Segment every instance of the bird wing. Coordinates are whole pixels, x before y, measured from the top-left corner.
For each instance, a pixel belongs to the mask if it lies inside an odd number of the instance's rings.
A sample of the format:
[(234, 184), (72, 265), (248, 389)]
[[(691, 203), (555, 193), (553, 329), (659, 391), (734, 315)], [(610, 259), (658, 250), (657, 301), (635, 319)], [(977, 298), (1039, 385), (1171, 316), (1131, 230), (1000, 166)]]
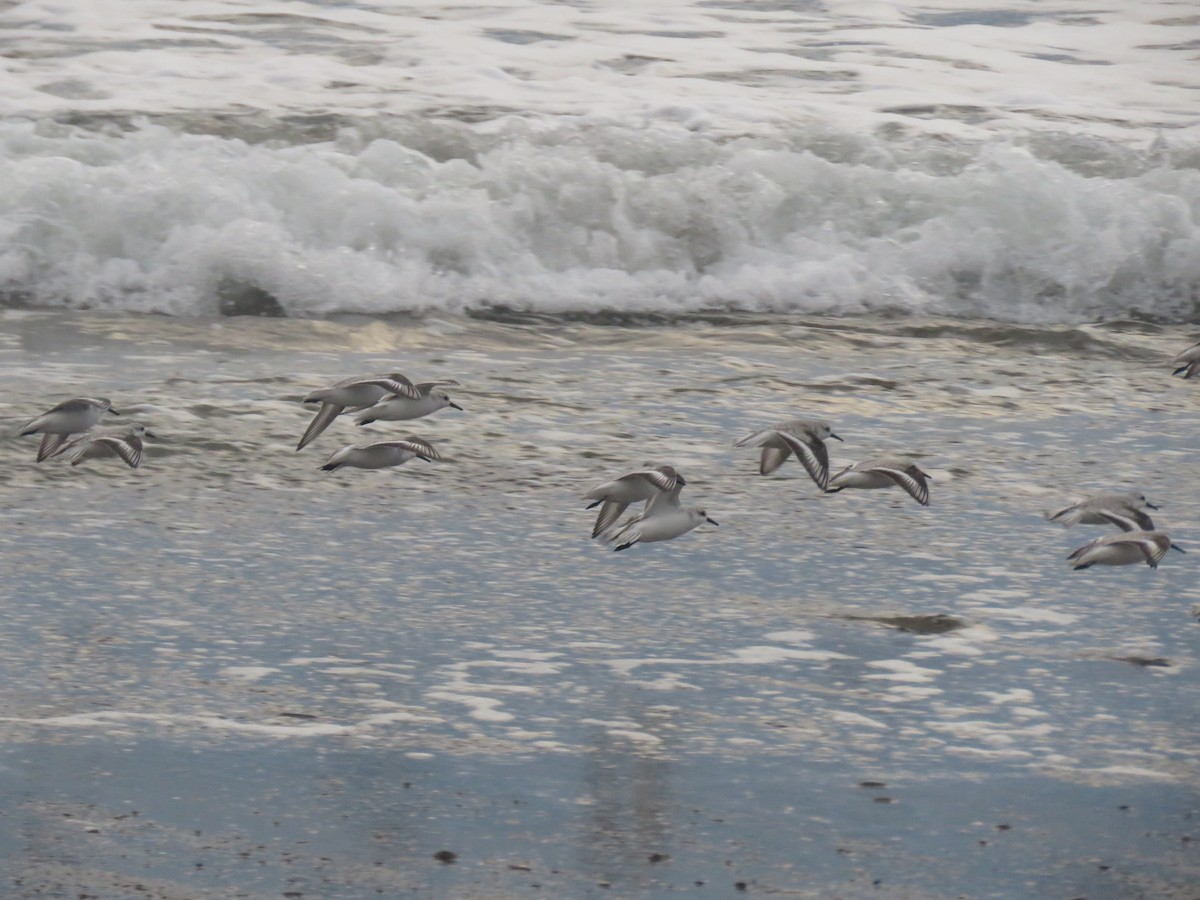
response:
[[(779, 431), (778, 435), (796, 456), (818, 487), (823, 491), (827, 488), (829, 477), (829, 461), (827, 448), (822, 441), (816, 440), (811, 444), (786, 431)], [(767, 453), (764, 449), (764, 458)]]
[(453, 379), (442, 380), (418, 383), (414, 386), (418, 393), (418, 397), (414, 399), (428, 395), (432, 389), (443, 386), (456, 387), (461, 385)]
[(925, 475), (914, 466), (902, 467), (884, 466), (874, 466), (872, 470), (888, 477), (901, 487), (921, 505), (929, 506), (929, 490)]
[(1152, 568), (1157, 568), (1158, 564), (1164, 556), (1170, 546), (1169, 541), (1158, 541), (1145, 538), (1138, 538), (1132, 540), (1145, 557), (1148, 565)]
[(370, 446), (377, 446), (394, 447), (409, 451), (421, 457), (436, 460), (442, 460), (441, 456), (435, 448), (425, 440), (415, 437), (391, 441), (377, 442)]
[(336, 404), (322, 403), (318, 411), (303, 434), (297, 446), (297, 451), (302, 449), (324, 431), (345, 408)]
[(40, 444), (36, 460), (37, 462), (41, 462), (47, 459), (61, 454), (66, 448), (71, 435), (45, 433)]
[(1155, 531), (1155, 526), (1150, 516), (1143, 511), (1123, 506), (1113, 509), (1102, 509), (1093, 511), (1098, 515), (1126, 532), (1139, 531)]
[(119, 457), (130, 467), (135, 469), (139, 467), (143, 453), (143, 442), (135, 436), (98, 436), (82, 440), (71, 458), (71, 465), (77, 465), (85, 459), (88, 449), (94, 445), (100, 445), (108, 448)]
[(669, 474), (657, 469), (649, 469), (632, 473), (623, 477), (632, 478), (639, 478), (645, 480), (660, 491), (668, 491), (672, 490), (676, 487), (678, 479), (676, 474)]
[(760, 459), (760, 474), (765, 476), (771, 473), (780, 467), (787, 459), (791, 451), (787, 446), (783, 447), (767, 446), (763, 447)]
[(680, 505), (679, 496), (683, 485), (677, 485), (670, 490), (661, 492), (653, 496), (646, 504), (641, 516), (643, 520), (651, 517), (673, 509), (678, 509)]
[(601, 507), (591, 534), (593, 539), (597, 538), (604, 532), (610, 528), (630, 504), (618, 501), (605, 500)]

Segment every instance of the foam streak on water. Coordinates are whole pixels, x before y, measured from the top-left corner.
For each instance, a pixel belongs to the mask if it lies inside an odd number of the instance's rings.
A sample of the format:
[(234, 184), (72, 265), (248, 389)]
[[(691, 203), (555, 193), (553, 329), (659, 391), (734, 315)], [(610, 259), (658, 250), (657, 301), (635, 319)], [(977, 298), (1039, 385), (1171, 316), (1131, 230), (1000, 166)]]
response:
[(80, 2), (25, 3), (0, 10), (0, 43), (7, 76), (0, 123), (0, 297), (9, 304), (210, 315), (223, 308), (318, 316), (337, 312), (462, 311), (504, 306), (544, 313), (644, 313), (720, 309), (835, 314), (887, 311), (991, 317), (1018, 323), (1074, 322), (1132, 314), (1167, 321), (1193, 320), (1200, 291), (1200, 166), (1192, 37), (1197, 21), (1187, 4), (1013, 3), (991, 12), (955, 4), (788, 3), (560, 4), (424, 5), (301, 3), (147, 3), (105, 10)]

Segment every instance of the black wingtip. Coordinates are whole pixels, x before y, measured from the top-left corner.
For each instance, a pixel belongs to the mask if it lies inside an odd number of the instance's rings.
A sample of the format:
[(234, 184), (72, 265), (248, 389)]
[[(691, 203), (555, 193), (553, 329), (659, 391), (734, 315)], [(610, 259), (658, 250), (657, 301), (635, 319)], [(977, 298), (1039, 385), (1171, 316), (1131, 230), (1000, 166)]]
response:
[(586, 509), (588, 510), (592, 509), (601, 504), (604, 500), (597, 500), (587, 506)]
[(319, 468), (323, 471), (333, 471), (339, 468), (340, 464), (332, 463), (333, 464), (327, 463)]
[(355, 425), (361, 426), (371, 424), (377, 420), (373, 418), (367, 418), (356, 421)]
[(618, 552), (626, 549), (632, 546), (634, 542), (628, 542), (630, 543), (625, 543), (618, 546), (614, 548), (614, 552)]

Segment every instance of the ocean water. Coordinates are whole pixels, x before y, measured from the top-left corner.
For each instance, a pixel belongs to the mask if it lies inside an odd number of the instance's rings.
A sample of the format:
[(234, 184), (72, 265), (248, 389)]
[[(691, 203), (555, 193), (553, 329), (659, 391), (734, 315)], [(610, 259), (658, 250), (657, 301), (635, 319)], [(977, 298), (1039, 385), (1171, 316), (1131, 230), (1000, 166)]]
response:
[(709, 309), (812, 314), (898, 313), (992, 318), (1021, 323), (1067, 323), (1131, 315), (1161, 321), (1193, 321), (1200, 282), (1200, 131), (1194, 58), (1199, 24), (1192, 3), (1018, 3), (995, 9), (949, 4), (695, 2), (638, 7), (622, 2), (465, 4), (152, 2), (101, 8), (88, 2), (7, 3), (0, 13), (7, 90), (0, 100), (0, 294), (9, 305), (201, 315), (257, 308), (301, 316), (511, 309), (549, 314), (686, 313)]
[[(1200, 278), (1200, 120), (1195, 62), (1200, 23), (1193, 4), (757, 2), (439, 4), (208, 2), (106, 5), (69, 1), (0, 4), (0, 356), (7, 386), (0, 403), (0, 895), (7, 897), (612, 897), (1195, 898), (1200, 769), (1197, 386), (1171, 376), (1171, 357), (1195, 340)], [(807, 413), (834, 423), (833, 468), (886, 451), (911, 454), (932, 477), (929, 509), (898, 491), (821, 494), (793, 461), (767, 479), (735, 440), (772, 422)], [(622, 471), (668, 461), (688, 478), (685, 495), (721, 524), (618, 554), (592, 540), (583, 492)], [(1160, 565), (1071, 572), (1064, 557), (1102, 530), (1051, 526), (1042, 514), (1098, 489), (1144, 490), (1183, 553)], [(358, 428), (344, 416), (301, 453), (306, 392), (353, 374), (401, 370), (417, 380), (454, 378), (460, 411)], [(37, 463), (24, 423), (63, 398), (99, 395), (158, 434), (138, 471), (111, 460)], [(346, 443), (414, 434), (446, 457), (393, 470), (320, 472), (329, 454)]]

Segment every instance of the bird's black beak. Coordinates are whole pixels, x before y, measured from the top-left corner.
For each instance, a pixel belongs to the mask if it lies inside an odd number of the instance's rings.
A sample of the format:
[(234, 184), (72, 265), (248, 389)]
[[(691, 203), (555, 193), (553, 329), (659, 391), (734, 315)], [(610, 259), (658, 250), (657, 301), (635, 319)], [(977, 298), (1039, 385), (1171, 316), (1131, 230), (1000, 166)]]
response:
[(107, 411), (109, 413), (115, 415), (121, 415), (118, 411), (110, 407)]
[(709, 517), (706, 517), (705, 521), (715, 526), (719, 526), (719, 523), (713, 519)]
[(1145, 506), (1149, 508), (1154, 510), (1158, 510), (1161, 506), (1145, 501)]
[(676, 481), (677, 485), (682, 486), (686, 486), (687, 484), (686, 480), (682, 476), (676, 475)]
[(457, 410), (461, 411), (464, 409), (454, 401), (449, 402), (449, 406)]
[(831, 432), (829, 436), (832, 438), (837, 439), (835, 440), (844, 441), (841, 437), (836, 434)]
[(1182, 553), (1186, 553), (1186, 551), (1182, 548), (1176, 544), (1172, 543), (1170, 546), (1170, 548)]
[(147, 430), (143, 432), (143, 436), (149, 438), (154, 439), (158, 439), (158, 435), (154, 433)]

